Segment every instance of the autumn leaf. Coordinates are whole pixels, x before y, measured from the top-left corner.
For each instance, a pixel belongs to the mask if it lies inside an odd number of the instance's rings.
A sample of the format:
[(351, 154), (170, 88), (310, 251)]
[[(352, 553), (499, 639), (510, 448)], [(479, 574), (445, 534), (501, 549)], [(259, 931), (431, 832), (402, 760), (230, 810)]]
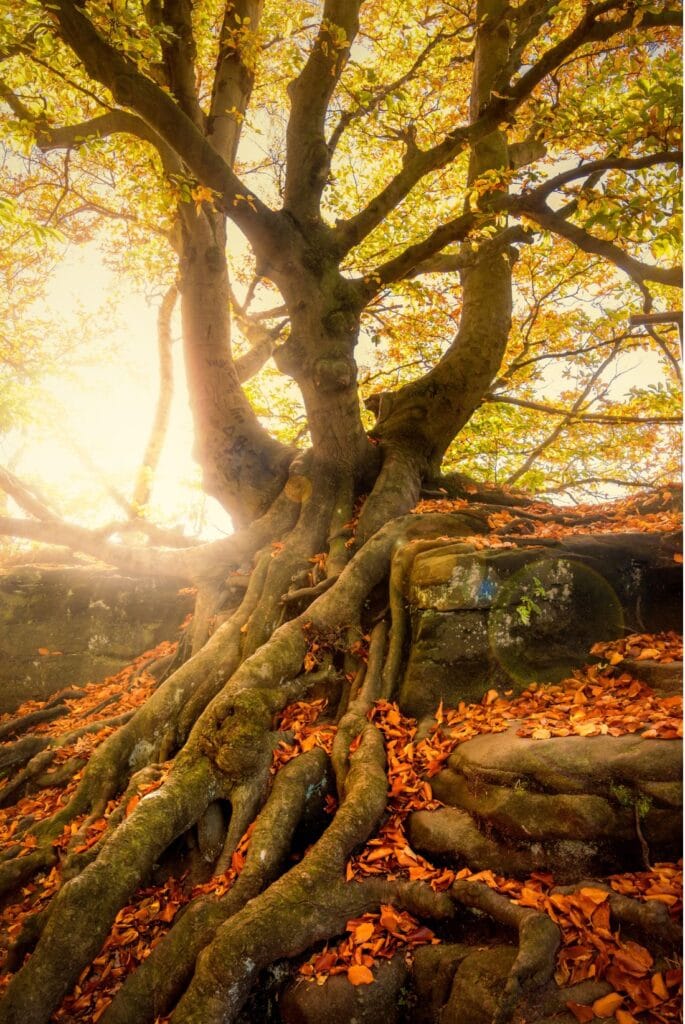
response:
[(640, 1024), (632, 1014), (625, 1010), (618, 1008), (615, 1014), (617, 1024)]
[(594, 1019), (595, 1014), (592, 1007), (586, 1005), (573, 1002), (567, 1002), (566, 1005), (569, 1010), (580, 1024), (586, 1024)]
[(595, 1001), (592, 1005), (592, 1009), (595, 1015), (599, 1017), (609, 1017), (613, 1016), (616, 1010), (624, 1000), (620, 993), (613, 992)]
[(374, 977), (370, 969), (364, 965), (354, 964), (348, 968), (347, 977), (350, 983), (355, 986), (370, 984), (374, 982)]
[(135, 809), (140, 801), (140, 797), (137, 793), (129, 799), (126, 805), (125, 810), (125, 816), (128, 817)]
[(366, 922), (356, 927), (352, 933), (352, 938), (357, 945), (368, 941), (374, 933), (374, 925), (370, 922)]

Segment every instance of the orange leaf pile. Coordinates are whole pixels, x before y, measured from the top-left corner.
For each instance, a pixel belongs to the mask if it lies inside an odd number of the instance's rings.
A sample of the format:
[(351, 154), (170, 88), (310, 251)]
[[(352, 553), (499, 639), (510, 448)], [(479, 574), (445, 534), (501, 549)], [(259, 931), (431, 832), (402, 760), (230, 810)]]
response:
[(402, 950), (410, 955), (413, 948), (438, 941), (432, 931), (424, 926), (407, 912), (402, 912), (388, 905), (382, 905), (379, 913), (365, 913), (361, 917), (348, 921), (346, 927), (349, 935), (332, 949), (326, 945), (323, 950), (312, 955), (299, 969), (300, 975), (321, 985), (329, 975), (345, 974), (352, 985), (371, 984), (374, 980), (372, 969), (377, 959), (390, 959)]
[(613, 666), (626, 659), (639, 661), (648, 660), (663, 663), (671, 663), (683, 660), (683, 647), (682, 636), (672, 631), (655, 634), (634, 634), (612, 641), (595, 644), (591, 649), (591, 653), (601, 657)]
[(128, 975), (139, 966), (170, 928), (179, 908), (189, 900), (178, 880), (170, 879), (162, 886), (139, 889), (132, 903), (120, 910), (99, 954), (82, 972), (73, 990), (64, 1000), (51, 1019), (62, 1024), (96, 1024), (109, 1005)]
[(282, 732), (291, 732), (292, 740), (282, 740), (273, 752), (272, 774), (276, 772), (285, 764), (301, 753), (319, 746), (330, 755), (336, 728), (331, 723), (317, 724), (318, 719), (328, 703), (324, 699), (308, 702), (298, 702), (288, 705), (279, 718), (278, 727)]
[[(482, 882), (521, 905), (544, 912), (558, 925), (562, 936), (562, 944), (558, 954), (555, 979), (558, 985), (567, 987), (588, 979), (605, 980), (613, 986), (614, 992), (589, 1006), (572, 1002), (567, 1005), (578, 1021), (591, 1021), (597, 1017), (611, 1017), (621, 1007), (624, 1024), (635, 1014), (640, 1015), (640, 1024), (672, 1024), (679, 1020), (682, 997), (682, 969), (674, 963), (662, 970), (654, 970), (654, 958), (646, 948), (623, 936), (612, 920), (607, 889), (584, 887), (571, 894), (555, 892), (552, 874), (537, 872), (523, 882), (498, 876), (489, 870), (473, 874), (465, 867), (456, 877)], [(657, 864), (651, 871), (632, 875), (614, 875), (610, 881), (613, 889), (638, 898), (657, 889), (668, 888), (670, 893), (677, 896), (676, 907), (682, 898), (682, 864)]]
[(502, 540), (496, 536), (497, 532), (519, 536), (559, 539), (566, 536), (583, 534), (632, 533), (674, 532), (682, 529), (682, 514), (671, 507), (673, 498), (670, 492), (665, 491), (646, 502), (642, 497), (632, 497), (616, 502), (579, 505), (572, 508), (557, 508), (540, 503), (532, 503), (519, 511), (515, 508), (503, 508), (491, 513), (491, 506), (478, 506), (464, 499), (433, 499), (419, 502), (411, 511), (417, 514), (426, 513), (440, 513), (447, 514), (467, 510), (488, 512), (487, 523), (493, 534), (462, 538), (478, 547), (501, 546)]
[[(118, 672), (99, 683), (89, 683), (79, 688), (80, 696), (65, 699), (64, 704), (68, 710), (63, 717), (40, 723), (31, 727), (31, 733), (49, 736), (58, 736), (65, 731), (65, 721), (73, 728), (96, 723), (135, 709), (144, 703), (158, 684), (156, 679), (144, 670), (146, 666), (160, 658), (173, 654), (177, 648), (177, 643), (165, 641), (141, 655)], [(16, 710), (0, 716), (0, 726), (30, 713), (44, 709), (48, 703), (53, 704), (59, 696), (58, 692), (49, 701), (27, 701)]]
[[(82, 971), (77, 984), (53, 1015), (52, 1020), (64, 1024), (96, 1024), (111, 1002), (128, 975), (135, 970), (170, 929), (179, 910), (191, 900), (201, 896), (221, 897), (231, 888), (242, 869), (253, 829), (253, 824), (243, 836), (233, 856), (231, 865), (227, 872), (191, 889), (183, 884), (184, 879), (169, 878), (163, 885), (139, 889), (132, 902), (118, 913), (109, 935), (97, 957)], [(146, 793), (152, 790), (154, 786), (145, 788)]]

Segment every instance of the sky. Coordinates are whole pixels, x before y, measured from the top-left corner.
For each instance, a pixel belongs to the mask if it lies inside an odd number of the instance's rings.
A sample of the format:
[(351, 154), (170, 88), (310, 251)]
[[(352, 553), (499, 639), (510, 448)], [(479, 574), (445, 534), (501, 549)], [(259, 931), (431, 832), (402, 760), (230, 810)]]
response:
[[(89, 526), (121, 518), (121, 510), (107, 494), (101, 475), (129, 498), (152, 423), (157, 395), (157, 304), (128, 285), (124, 295), (115, 274), (105, 266), (95, 244), (69, 248), (47, 286), (46, 305), (68, 330), (79, 331), (84, 315), (94, 322), (97, 340), (115, 353), (115, 358), (78, 366), (72, 372), (44, 381), (48, 404), (45, 428), (32, 431), (24, 442), (13, 436), (4, 441), (4, 460), (15, 458), (15, 473), (29, 481), (39, 483), (64, 516)], [(192, 457), (192, 423), (182, 363), (180, 341), (173, 345), (174, 391), (169, 428), (152, 494), (154, 518), (195, 532), (199, 524), (204, 537), (221, 536), (231, 531), (231, 520), (217, 502), (200, 494), (200, 470)], [(178, 340), (181, 327), (176, 319), (173, 334)], [(85, 463), (89, 457), (95, 469)]]

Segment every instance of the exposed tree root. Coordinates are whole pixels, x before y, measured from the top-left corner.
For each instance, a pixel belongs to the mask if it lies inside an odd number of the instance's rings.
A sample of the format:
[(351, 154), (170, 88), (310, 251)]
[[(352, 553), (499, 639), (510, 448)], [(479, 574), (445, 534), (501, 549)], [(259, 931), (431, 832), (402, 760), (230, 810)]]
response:
[(518, 906), (481, 883), (464, 881), (454, 883), (451, 892), (455, 899), (466, 906), (485, 912), (506, 927), (516, 928), (519, 936), (519, 951), (510, 972), (504, 991), (500, 997), (493, 1024), (504, 1024), (511, 1020), (523, 993), (540, 989), (548, 984), (554, 972), (555, 956), (561, 940), (559, 929), (547, 915), (531, 909)]
[[(118, 914), (148, 882), (154, 867), (182, 846), (193, 847), (193, 869), (202, 880), (216, 874), (177, 916), (168, 934), (126, 980), (101, 1020), (107, 1024), (146, 1023), (171, 1012), (173, 1024), (215, 1024), (236, 1020), (260, 972), (279, 959), (298, 957), (317, 943), (342, 935), (349, 920), (389, 903), (424, 917), (455, 918), (457, 904), (478, 911), (517, 933), (519, 946), (493, 1021), (505, 1024), (539, 992), (539, 1012), (557, 1012), (551, 982), (561, 933), (547, 914), (516, 904), (479, 882), (457, 881), (447, 893), (436, 893), (424, 881), (411, 883), (372, 876), (358, 882), (345, 872), (348, 859), (367, 841), (386, 814), (389, 785), (382, 734), (368, 716), (375, 702), (392, 697), (400, 674), (407, 631), (402, 587), (415, 555), (430, 546), (459, 543), (467, 528), (462, 516), (405, 516), (379, 528), (351, 558), (345, 528), (351, 505), (334, 487), (319, 519), (312, 503), (281, 542), (253, 550), (254, 566), (246, 586), (232, 591), (225, 563), (207, 584), (195, 639), (196, 651), (180, 665), (160, 667), (161, 683), (138, 711), (76, 728), (64, 736), (22, 735), (4, 751), (5, 767), (20, 770), (0, 795), (5, 803), (33, 787), (69, 781), (80, 762), (72, 759), (50, 771), (57, 751), (104, 724), (120, 726), (92, 755), (67, 803), (43, 823), (21, 822), (16, 843), (0, 865), (0, 887), (13, 888), (60, 860), (63, 885), (47, 908), (27, 919), (10, 955), (9, 966), (16, 970), (27, 952), (34, 952), (11, 981), (0, 1007), (0, 1024), (47, 1024), (52, 1012), (99, 952)], [(273, 777), (274, 750), (287, 733), (274, 731), (276, 714), (311, 690), (330, 699), (328, 714), (338, 720), (330, 759), (318, 747), (298, 755)], [(526, 873), (538, 865), (482, 835), (468, 815), (461, 815), (457, 846), (453, 820), (435, 852), (464, 859), (473, 867)], [(666, 951), (677, 937), (665, 907), (609, 894), (613, 916), (625, 927), (653, 935)], [(336, 793), (341, 804), (325, 830), (293, 867), (287, 861), (306, 808)], [(329, 547), (324, 580), (312, 576), (312, 558)], [(389, 613), (378, 587), (391, 572)], [(231, 888), (218, 898), (209, 894), (217, 878)], [(217, 611), (225, 619), (204, 642)], [(607, 991), (602, 983), (588, 989), (590, 1000)], [(32, 835), (38, 845), (27, 853), (20, 841)], [(483, 529), (483, 517), (473, 517), (473, 529)], [(460, 815), (447, 808), (437, 814)]]
[(53, 1009), (76, 982), (81, 970), (98, 952), (118, 911), (172, 840), (193, 825), (200, 813), (220, 792), (215, 775), (206, 758), (201, 758), (192, 764), (180, 754), (170, 779), (165, 786), (151, 794), (140, 806), (141, 813), (134, 813), (119, 826), (94, 862), (79, 875), (63, 886), (55, 898), (52, 913), (35, 951), (23, 969), (13, 978), (0, 1009), (0, 1020), (19, 1024), (26, 1021), (47, 1022)]
[(670, 915), (667, 909), (662, 903), (652, 900), (642, 901), (628, 897), (616, 892), (603, 880), (581, 880), (575, 884), (556, 888), (555, 892), (566, 894), (574, 893), (586, 888), (605, 890), (608, 894), (607, 900), (613, 917), (619, 923), (638, 933), (643, 938), (665, 950), (671, 950), (682, 943), (682, 930)]
[(134, 1017), (139, 1024), (145, 1024), (171, 1008), (190, 980), (198, 954), (211, 940), (219, 926), (263, 890), (275, 877), (290, 851), (293, 834), (312, 790), (324, 791), (326, 787), (326, 755), (319, 748), (301, 755), (284, 767), (276, 778), (267, 802), (255, 821), (244, 868), (232, 888), (220, 899), (207, 898), (194, 901), (185, 910), (169, 934), (152, 952), (150, 956), (127, 980), (103, 1018), (103, 1024), (128, 1024)]
[(330, 826), (301, 862), (217, 930), (214, 940), (199, 957), (194, 977), (172, 1016), (172, 1024), (187, 1024), (202, 1021), (206, 1024), (233, 1021), (248, 995), (258, 972), (276, 959), (297, 956), (314, 943), (342, 932), (348, 919), (386, 902), (401, 901), (447, 916), (451, 913), (448, 900), (435, 894), (426, 885), (396, 886), (386, 882), (344, 883), (343, 876), (345, 862), (355, 846), (366, 839), (378, 822), (385, 808), (387, 784), (384, 768), (383, 744), (376, 728), (366, 723), (357, 751), (351, 754), (346, 796)]

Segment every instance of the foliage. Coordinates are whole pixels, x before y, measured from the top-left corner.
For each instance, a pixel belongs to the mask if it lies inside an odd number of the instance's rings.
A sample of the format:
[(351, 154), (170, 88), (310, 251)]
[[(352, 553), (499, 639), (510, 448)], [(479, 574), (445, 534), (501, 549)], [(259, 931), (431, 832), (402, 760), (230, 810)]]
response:
[[(448, 454), (446, 465), (494, 482), (589, 495), (611, 486), (659, 485), (674, 474), (672, 451), (679, 396), (673, 328), (645, 331), (627, 324), (644, 300), (644, 281), (626, 282), (607, 259), (581, 250), (511, 202), (509, 222), (537, 232), (511, 252), (516, 297), (512, 327), (500, 372), (475, 415)], [(8, 6), (3, 20), (2, 115), (5, 161), (13, 180), (0, 209), (12, 242), (14, 274), (34, 276), (23, 285), (24, 301), (12, 286), (13, 345), (37, 354), (22, 363), (18, 384), (31, 372), (30, 360), (63, 359), (52, 339), (39, 345), (28, 312), (62, 240), (94, 240), (118, 272), (160, 287), (174, 275), (178, 206), (222, 204), (221, 194), (140, 134), (64, 130), (113, 109), (111, 85), (84, 71), (83, 60), (65, 41), (58, 14), (33, 3)], [(566, 202), (573, 224), (639, 260), (670, 264), (680, 250), (680, 195), (678, 166), (656, 155), (677, 149), (680, 137), (680, 62), (668, 27), (642, 31), (658, 7), (639, 7), (630, 27), (610, 40), (580, 44), (522, 100), (507, 128), (509, 145), (521, 149), (521, 167), (487, 171), (473, 192), (476, 212), (494, 188), (509, 197), (531, 194), (565, 168), (602, 159), (610, 165), (595, 181), (570, 180), (555, 189), (555, 206)], [(332, 70), (336, 82), (323, 127), (335, 147), (322, 195), (323, 222), (334, 226), (361, 211), (417, 151), (429, 151), (468, 116), (475, 19), (469, 8), (396, 0), (391, 4), (366, 1), (348, 60)], [(235, 168), (244, 184), (226, 206), (229, 219), (252, 202), (251, 191), (276, 208), (283, 199), (286, 173), (288, 81), (302, 72), (320, 27), (312, 5), (302, 2), (249, 14), (236, 7), (224, 28), (223, 44), (256, 79), (246, 110), (234, 106), (224, 114), (241, 132)], [(462, 300), (459, 276), (453, 269), (434, 273), (427, 264), (380, 285), (363, 308), (358, 356), (362, 399), (419, 378), (445, 353), (459, 324)], [(344, 274), (368, 279), (436, 226), (462, 214), (466, 190), (466, 150), (424, 174), (343, 259)], [(89, 13), (102, 37), (140, 71), (166, 89), (174, 25), (133, 3), (120, 10), (95, 3)], [(310, 437), (298, 392), (269, 361), (247, 389), (258, 414), (280, 438), (303, 446)], [(192, 6), (197, 92), (201, 107), (211, 101), (223, 5), (209, 0)], [(282, 302), (272, 275), (263, 276), (250, 247), (229, 234), (231, 276), (258, 316)], [(543, 35), (520, 23), (519, 69), (529, 68), (568, 34), (580, 16), (581, 4), (567, 0), (550, 10)], [(500, 232), (506, 218), (477, 216), (464, 241), (447, 241), (439, 250), (447, 267)], [(332, 23), (321, 53), (345, 56), (345, 31)], [(651, 283), (653, 308), (675, 308), (669, 287)], [(550, 418), (544, 409), (502, 403), (535, 400), (571, 413)], [(582, 416), (618, 413), (632, 421), (589, 425)], [(654, 383), (646, 391), (633, 384), (645, 359)], [(234, 325), (236, 353), (249, 351), (239, 320)], [(619, 162), (646, 157), (647, 165), (623, 170)], [(15, 412), (20, 393), (5, 398)], [(2, 363), (13, 365), (7, 341)]]

